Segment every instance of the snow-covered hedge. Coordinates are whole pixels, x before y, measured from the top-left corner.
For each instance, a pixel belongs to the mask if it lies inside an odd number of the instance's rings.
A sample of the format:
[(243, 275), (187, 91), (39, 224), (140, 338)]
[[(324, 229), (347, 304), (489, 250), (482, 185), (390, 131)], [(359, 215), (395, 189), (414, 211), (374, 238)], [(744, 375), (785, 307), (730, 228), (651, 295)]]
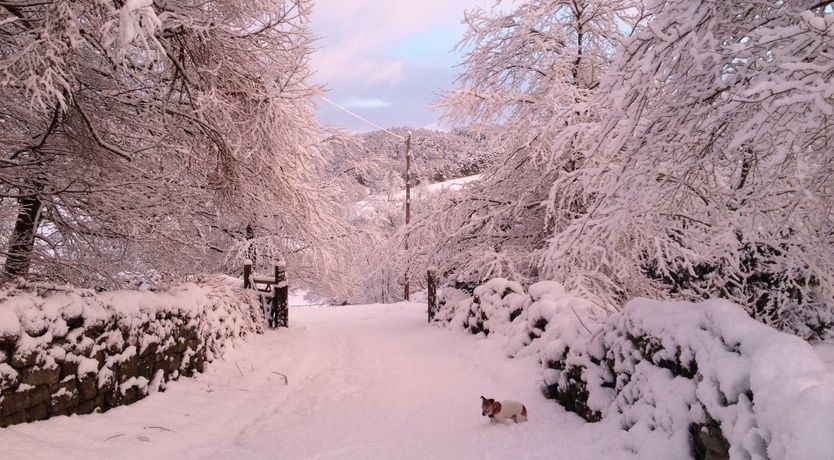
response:
[(526, 294), (521, 284), (500, 278), (495, 278), (475, 288), (473, 296), (459, 289), (443, 288), (438, 292), (438, 310), (435, 316), (435, 321), (455, 329), (463, 328), (474, 334), (481, 333), (487, 335), (494, 334), (505, 338), (510, 356), (537, 354), (564, 348), (575, 340), (584, 332), (590, 333), (592, 328), (599, 329), (603, 320), (607, 317), (606, 311), (585, 300), (567, 293), (560, 283), (549, 281), (540, 282), (531, 286)]
[[(834, 450), (834, 377), (807, 342), (793, 335), (782, 333), (749, 317), (742, 308), (725, 301), (711, 300), (698, 303), (635, 300), (613, 315), (587, 301), (567, 293), (557, 282), (534, 283), (525, 294), (517, 285), (498, 278), (476, 289), (474, 298), (457, 291), (441, 290), (439, 321), (452, 327), (495, 336), (504, 341), (510, 356), (536, 354), (543, 366), (544, 393), (590, 421), (617, 419), (623, 428), (641, 437), (663, 436), (678, 442), (682, 450), (690, 449), (697, 458), (827, 459)], [(507, 312), (520, 305), (523, 311), (510, 317)]]
[(134, 291), (97, 292), (66, 287), (38, 285), (13, 286), (0, 291), (0, 426), (43, 419), (55, 415), (92, 412), (134, 402), (150, 393), (164, 389), (165, 382), (202, 371), (205, 364), (220, 356), (225, 347), (263, 329), (259, 300), (253, 293), (232, 287), (221, 278), (209, 278), (199, 282), (181, 285), (164, 292)]

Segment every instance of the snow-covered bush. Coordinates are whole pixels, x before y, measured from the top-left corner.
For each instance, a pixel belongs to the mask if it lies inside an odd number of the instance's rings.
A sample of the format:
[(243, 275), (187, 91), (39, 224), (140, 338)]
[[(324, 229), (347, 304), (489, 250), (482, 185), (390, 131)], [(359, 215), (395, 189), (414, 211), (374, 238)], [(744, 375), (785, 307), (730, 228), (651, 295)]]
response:
[[(724, 300), (711, 300), (699, 303), (654, 301), (639, 299), (629, 303), (616, 314), (566, 291), (558, 282), (541, 282), (530, 286), (526, 294), (513, 289), (504, 290), (509, 283), (499, 278), (478, 287), (479, 302), (460, 290), (449, 290), (443, 310), (443, 325), (476, 333), (464, 320), (475, 317), (494, 338), (504, 341), (510, 356), (537, 355), (543, 368), (542, 385), (546, 395), (589, 421), (616, 420), (622, 428), (642, 438), (661, 436), (679, 444), (682, 453), (691, 449), (697, 459), (712, 455), (759, 459), (829, 459), (833, 446), (828, 439), (834, 428), (834, 377), (805, 340), (778, 331), (751, 318), (742, 308)], [(523, 297), (522, 312), (510, 321), (506, 306)]]
[(585, 400), (574, 401), (585, 409), (579, 413), (589, 419), (616, 418), (626, 430), (641, 433), (658, 432), (679, 441), (682, 449), (691, 447), (700, 452), (715, 444), (715, 438), (726, 440), (731, 458), (828, 459), (834, 445), (824, 433), (834, 433), (834, 377), (808, 343), (794, 336), (779, 332), (752, 319), (739, 307), (724, 300), (711, 300), (699, 303), (662, 302), (639, 299), (631, 302), (618, 314), (609, 319), (601, 332), (577, 341), (561, 362), (561, 369), (548, 374), (548, 392), (558, 399), (575, 398), (580, 387), (585, 390)]
[(463, 322), (466, 316), (468, 316), (469, 308), (472, 302), (472, 293), (453, 287), (439, 288), (437, 294), (437, 310), (434, 317), (434, 321), (439, 324), (453, 328), (463, 328)]
[(525, 295), (521, 284), (501, 278), (495, 278), (476, 288), (463, 325), (470, 332), (474, 334), (483, 333), (487, 335), (493, 332), (500, 332), (517, 317), (521, 314), (523, 306), (529, 302), (529, 298)]
[(462, 328), (473, 334), (482, 333), (487, 336), (492, 333), (507, 334), (511, 323), (523, 314), (530, 300), (519, 283), (500, 278), (496, 278), (484, 284), (476, 287), (472, 290), (465, 289), (468, 286), (458, 284), (457, 287), (446, 287), (438, 290), (438, 310), (435, 315), (434, 321), (455, 328)]
[(438, 310), (435, 316), (435, 322), (457, 329), (464, 329), (473, 334), (496, 334), (507, 339), (507, 346), (512, 357), (521, 354), (539, 354), (551, 349), (555, 343), (570, 344), (583, 334), (589, 335), (598, 330), (608, 314), (606, 310), (586, 300), (566, 292), (561, 283), (546, 281), (533, 284), (527, 291), (518, 283), (501, 278), (495, 278), (475, 288), (471, 293), (455, 287), (445, 287), (438, 291)]
[(138, 291), (97, 292), (60, 286), (24, 284), (5, 288), (0, 294), (0, 426), (41, 419), (55, 415), (92, 412), (130, 403), (164, 387), (166, 381), (203, 371), (205, 363), (220, 357), (225, 348), (263, 329), (263, 321), (257, 296), (253, 292), (231, 287), (220, 278), (212, 277), (199, 282), (181, 285), (164, 292)]
[(567, 292), (561, 284), (553, 281), (543, 281), (531, 285), (528, 291), (532, 301), (520, 316), (521, 321), (515, 322), (509, 344), (511, 354), (533, 354), (542, 356), (542, 362), (546, 365), (562, 356), (572, 344), (582, 336), (589, 335), (597, 332), (608, 315), (606, 310), (582, 298)]

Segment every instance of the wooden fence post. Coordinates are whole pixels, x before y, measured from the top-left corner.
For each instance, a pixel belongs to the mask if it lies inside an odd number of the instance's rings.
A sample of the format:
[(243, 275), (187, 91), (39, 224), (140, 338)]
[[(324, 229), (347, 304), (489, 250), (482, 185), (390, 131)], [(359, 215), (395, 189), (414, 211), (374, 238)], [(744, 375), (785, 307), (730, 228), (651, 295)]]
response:
[(286, 271), (286, 263), (282, 260), (278, 260), (275, 265), (275, 284), (273, 288), (272, 308), (270, 322), (271, 327), (275, 328), (280, 327), (288, 327), (288, 287)]
[(255, 232), (250, 222), (246, 227), (245, 232), (245, 237), (249, 245), (247, 251), (247, 255), (248, 259), (254, 267), (254, 263), (257, 259), (257, 253), (254, 241), (255, 237)]
[(427, 288), (428, 322), (431, 323), (434, 319), (437, 308), (436, 279), (436, 273), (434, 269), (429, 269), (427, 272)]
[(244, 263), (243, 275), (244, 285), (244, 289), (253, 289), (256, 287), (251, 283), (252, 271), (252, 261), (247, 259)]

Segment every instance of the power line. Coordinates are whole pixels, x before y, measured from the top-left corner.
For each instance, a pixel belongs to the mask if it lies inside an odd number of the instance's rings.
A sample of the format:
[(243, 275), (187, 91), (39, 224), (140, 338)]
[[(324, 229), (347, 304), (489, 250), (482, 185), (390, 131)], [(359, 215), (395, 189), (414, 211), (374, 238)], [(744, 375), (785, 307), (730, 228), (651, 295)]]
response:
[[(406, 172), (405, 176), (406, 186), (405, 215), (405, 222), (407, 227), (410, 221), (410, 198), (411, 180), (410, 176), (411, 160), (411, 145), (412, 135), (411, 131), (404, 137), (380, 126), (340, 105), (322, 95), (317, 95), (324, 101), (355, 118), (388, 134), (406, 143)], [(410, 286), (408, 269), (406, 268), (404, 279), (404, 299), (408, 302), (410, 295)], [(408, 241), (406, 236), (405, 246), (406, 252), (408, 249)]]
[(318, 95), (319, 98), (335, 107), (340, 110), (378, 129), (405, 142), (406, 138), (387, 129), (382, 127), (371, 121), (357, 114), (342, 106), (322, 95)]

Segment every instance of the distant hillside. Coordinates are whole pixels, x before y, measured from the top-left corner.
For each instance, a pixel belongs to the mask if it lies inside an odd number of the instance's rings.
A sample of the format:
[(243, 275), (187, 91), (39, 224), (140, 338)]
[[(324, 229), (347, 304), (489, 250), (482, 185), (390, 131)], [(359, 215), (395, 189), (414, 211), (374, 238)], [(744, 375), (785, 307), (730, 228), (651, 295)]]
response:
[[(412, 176), (415, 184), (427, 181), (433, 183), (478, 174), (491, 164), (495, 156), (487, 147), (488, 143), (486, 137), (460, 130), (449, 132), (434, 131), (425, 129), (412, 129), (413, 149)], [(357, 152), (337, 156), (336, 164), (333, 165), (336, 170), (347, 171), (356, 178), (357, 182), (375, 192), (385, 188), (393, 181), (403, 180), (404, 176), (404, 162), (405, 146), (404, 142), (382, 131), (374, 131), (359, 135), (361, 143)], [(405, 136), (409, 128), (392, 128), (392, 132)]]

